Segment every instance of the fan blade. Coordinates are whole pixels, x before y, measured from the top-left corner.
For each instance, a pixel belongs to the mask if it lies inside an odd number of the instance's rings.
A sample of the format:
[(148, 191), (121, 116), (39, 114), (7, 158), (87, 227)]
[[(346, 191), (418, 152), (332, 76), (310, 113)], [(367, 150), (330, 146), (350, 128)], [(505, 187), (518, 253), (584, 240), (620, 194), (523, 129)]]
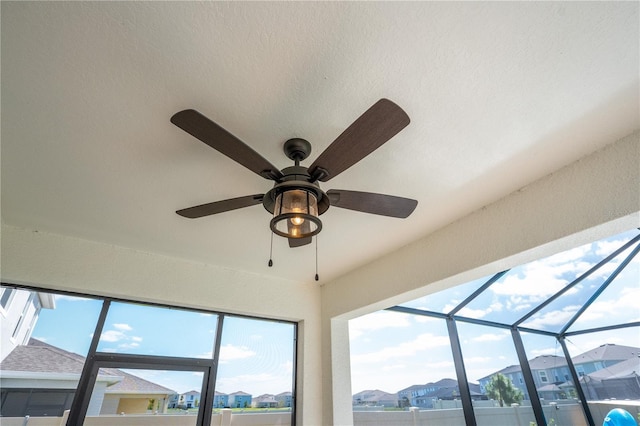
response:
[(174, 114), (171, 118), (172, 123), (211, 147), (259, 175), (267, 179), (278, 180), (283, 176), (280, 170), (236, 137), (200, 113), (192, 109), (187, 109)]
[(327, 192), (332, 206), (363, 212), (379, 215), (400, 218), (406, 218), (413, 212), (417, 205), (417, 201), (412, 199), (375, 193), (341, 190), (330, 190)]
[(309, 237), (305, 238), (300, 238), (296, 239), (292, 238), (289, 238), (289, 246), (292, 248), (300, 247), (312, 243), (312, 237)]
[(381, 99), (372, 106), (353, 123), (319, 156), (309, 168), (310, 175), (316, 179), (325, 182), (336, 176), (368, 155), (389, 140), (409, 124), (410, 120), (408, 116), (398, 105), (387, 99)]
[[(292, 232), (296, 227), (298, 233), (301, 234), (310, 233), (311, 229), (309, 221), (305, 221), (299, 225), (295, 225), (289, 220), (287, 220), (288, 233), (292, 234)], [(300, 247), (312, 243), (312, 237), (307, 237), (305, 238), (288, 238), (290, 248)]]
[(192, 219), (211, 215), (242, 208), (262, 203), (263, 198), (263, 194), (257, 194), (230, 199), (204, 204), (176, 211), (177, 214), (184, 217)]

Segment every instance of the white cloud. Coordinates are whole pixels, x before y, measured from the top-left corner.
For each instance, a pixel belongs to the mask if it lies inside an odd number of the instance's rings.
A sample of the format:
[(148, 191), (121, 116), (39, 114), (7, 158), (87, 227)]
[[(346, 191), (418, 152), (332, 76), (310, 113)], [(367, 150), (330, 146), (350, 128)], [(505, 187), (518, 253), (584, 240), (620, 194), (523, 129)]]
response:
[(112, 326), (118, 330), (125, 331), (131, 331), (133, 330), (132, 327), (127, 324), (123, 323), (116, 323)]
[[(480, 319), (492, 312), (491, 307), (484, 309), (472, 309), (468, 307), (463, 307), (458, 313), (459, 316)], [(456, 307), (452, 306), (450, 307), (446, 307), (450, 310)]]
[(531, 319), (523, 324), (524, 327), (536, 329), (547, 329), (548, 327), (559, 326), (563, 326), (573, 317), (580, 307), (576, 305), (571, 306), (566, 306), (559, 310), (547, 312), (538, 316), (535, 316)]
[(478, 356), (474, 357), (464, 357), (464, 361), (465, 365), (478, 364), (483, 364), (489, 362), (494, 361), (494, 357), (481, 357)]
[(472, 341), (477, 342), (491, 342), (500, 341), (504, 339), (508, 335), (505, 333), (486, 333), (473, 338)]
[(132, 341), (136, 342), (140, 342), (144, 339), (142, 337), (136, 336), (132, 336), (131, 339)]
[(220, 362), (225, 363), (231, 361), (240, 359), (244, 359), (252, 357), (256, 355), (256, 353), (248, 348), (243, 346), (234, 346), (230, 344), (225, 345), (220, 347)]
[(447, 336), (438, 336), (428, 333), (418, 336), (413, 340), (389, 347), (386, 347), (374, 352), (352, 355), (351, 358), (352, 364), (367, 363), (376, 363), (386, 361), (390, 359), (399, 359), (413, 356), (420, 352), (437, 347), (449, 346), (450, 342)]
[(126, 336), (123, 332), (115, 330), (109, 330), (104, 332), (103, 332), (100, 338), (101, 341), (110, 342), (116, 342), (121, 340), (125, 338)]
[(428, 362), (424, 365), (427, 369), (440, 370), (444, 370), (449, 369), (453, 370), (455, 366), (453, 361), (442, 361), (438, 362)]
[(349, 321), (349, 333), (351, 341), (369, 332), (387, 328), (408, 327), (412, 326), (408, 315), (399, 314), (387, 311), (380, 311), (353, 319)]

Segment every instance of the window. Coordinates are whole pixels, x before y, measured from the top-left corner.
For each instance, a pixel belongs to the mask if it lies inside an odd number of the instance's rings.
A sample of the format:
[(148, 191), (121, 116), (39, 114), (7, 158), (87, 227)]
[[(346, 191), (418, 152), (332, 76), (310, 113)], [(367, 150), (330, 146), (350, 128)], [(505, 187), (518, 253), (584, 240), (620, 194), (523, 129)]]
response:
[(11, 303), (14, 296), (16, 290), (12, 288), (0, 288), (0, 314), (6, 317), (8, 308), (10, 303)]
[[(387, 383), (388, 377), (409, 377), (404, 390), (398, 393), (408, 406), (412, 403), (410, 395), (426, 381), (424, 371), (467, 382), (472, 403), (464, 406), (465, 416), (473, 414), (480, 424), (483, 413), (481, 397), (488, 398), (491, 379), (499, 374), (521, 392), (525, 402), (521, 406), (519, 420), (513, 419), (507, 423), (527, 422), (542, 424), (545, 420), (580, 425), (590, 424), (588, 402), (609, 399), (640, 399), (640, 383), (631, 379), (640, 349), (640, 329), (637, 322), (637, 302), (640, 298), (640, 231), (634, 229), (622, 233), (470, 282), (351, 320), (350, 329), (352, 389), (357, 393), (363, 388), (397, 390)], [(449, 352), (457, 355), (445, 369), (440, 368), (441, 354), (435, 350), (423, 350), (443, 338)], [(562, 400), (564, 413), (577, 409), (571, 419), (560, 419), (560, 413), (550, 409), (549, 402)], [(450, 324), (453, 346), (449, 346), (447, 333), (435, 332), (437, 322)], [(448, 424), (465, 424), (461, 413), (453, 413)], [(457, 408), (454, 403), (456, 396), (441, 390), (438, 397), (447, 397), (454, 400), (448, 408)], [(534, 389), (539, 398), (532, 398), (528, 391)], [(427, 332), (426, 342), (416, 337)], [(412, 373), (406, 376), (394, 373), (404, 371)], [(432, 321), (427, 329), (420, 328), (428, 321)], [(414, 339), (399, 338), (413, 333)], [(354, 419), (359, 414), (354, 402)], [(522, 368), (521, 363), (526, 361), (530, 368)], [(603, 422), (603, 418), (594, 418), (596, 424)], [(445, 403), (433, 408), (447, 408)], [(391, 313), (406, 315), (395, 318)], [(456, 339), (462, 351), (457, 350)]]
[[(14, 299), (8, 307), (12, 318), (7, 338), (13, 334), (20, 337), (0, 360), (0, 370), (24, 372), (12, 378), (11, 387), (3, 384), (0, 399), (0, 416), (61, 416), (64, 410), (70, 410), (69, 424), (82, 424), (84, 418), (112, 415), (154, 414), (162, 416), (181, 415), (181, 424), (219, 423), (221, 414), (213, 409), (235, 406), (245, 409), (252, 406), (254, 397), (260, 397), (273, 414), (280, 416), (274, 422), (285, 425), (292, 423), (295, 406), (295, 323), (234, 316), (224, 314), (105, 299), (48, 293), (30, 289), (14, 290), (2, 287), (4, 300)], [(33, 337), (25, 338), (16, 330), (27, 330)]]
[(33, 294), (30, 294), (28, 297), (26, 302), (19, 316), (12, 334), (12, 338), (14, 339), (17, 337), (23, 322), (32, 304), (33, 298)]
[(546, 383), (548, 382), (548, 378), (546, 372), (544, 371), (540, 371), (538, 372), (541, 382)]

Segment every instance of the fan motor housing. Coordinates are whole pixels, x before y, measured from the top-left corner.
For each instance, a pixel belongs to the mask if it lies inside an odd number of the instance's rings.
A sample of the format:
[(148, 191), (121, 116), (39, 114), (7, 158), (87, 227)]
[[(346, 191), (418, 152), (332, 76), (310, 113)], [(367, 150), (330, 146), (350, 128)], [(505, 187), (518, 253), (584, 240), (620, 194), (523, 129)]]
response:
[(274, 214), (274, 208), (277, 195), (285, 191), (293, 189), (299, 189), (311, 192), (315, 195), (318, 203), (318, 215), (324, 214), (330, 206), (330, 202), (329, 198), (321, 188), (317, 182), (309, 183), (310, 177), (307, 167), (299, 166), (291, 166), (282, 170), (283, 176), (278, 183), (275, 184), (273, 188), (264, 195), (263, 200), (263, 206), (269, 213)]

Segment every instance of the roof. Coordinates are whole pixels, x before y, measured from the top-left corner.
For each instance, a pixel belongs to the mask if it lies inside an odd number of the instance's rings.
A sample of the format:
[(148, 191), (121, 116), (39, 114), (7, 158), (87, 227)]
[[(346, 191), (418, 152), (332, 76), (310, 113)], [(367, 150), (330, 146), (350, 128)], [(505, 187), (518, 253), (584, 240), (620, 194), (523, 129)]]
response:
[(426, 384), (418, 385), (420, 384), (413, 385), (398, 391), (398, 393), (416, 390), (432, 387), (449, 387), (457, 385), (457, 381), (453, 379), (448, 378), (444, 378), (434, 382), (430, 382)]
[(457, 386), (457, 380), (448, 378), (444, 378), (434, 383), (430, 383), (426, 385), (432, 385), (438, 387), (450, 387)]
[(541, 370), (561, 367), (567, 365), (566, 358), (554, 355), (541, 355), (543, 356), (538, 356), (530, 360), (529, 361), (530, 368), (534, 370)]
[(609, 361), (616, 360), (620, 361), (629, 359), (640, 355), (640, 348), (628, 346), (612, 344), (605, 344), (576, 356), (572, 358), (574, 364), (582, 364), (595, 361)]
[(256, 402), (265, 402), (274, 403), (278, 402), (275, 399), (274, 395), (270, 394), (264, 394), (253, 398), (253, 401)]
[(563, 390), (557, 385), (553, 384), (549, 384), (547, 385), (546, 385), (537, 389), (537, 391), (542, 392), (559, 392)]
[[(17, 371), (34, 373), (60, 373), (77, 374), (79, 379), (84, 365), (85, 357), (56, 347), (31, 337), (27, 345), (17, 346), (0, 364), (0, 371)], [(104, 376), (122, 377), (120, 381), (106, 388), (106, 393), (152, 393), (173, 394), (175, 391), (115, 368), (102, 368), (99, 373)]]
[(635, 357), (615, 364), (611, 366), (589, 374), (591, 378), (599, 380), (613, 379), (618, 378), (631, 377), (640, 375), (640, 357)]
[(393, 394), (389, 393), (377, 389), (375, 390), (365, 390), (355, 394), (353, 396), (354, 399), (362, 399), (368, 401), (393, 400), (397, 399), (397, 394)]
[(242, 391), (237, 391), (239, 392), (235, 392), (228, 395), (230, 396), (251, 396), (251, 395)]
[(502, 369), (479, 379), (477, 380), (488, 380), (493, 376), (499, 373), (500, 374), (507, 374), (516, 372), (521, 371), (521, 367), (518, 365), (511, 365)]
[[(622, 345), (610, 344), (603, 344), (603, 345), (578, 355), (572, 358), (573, 363), (577, 365), (599, 361), (620, 361), (634, 359), (640, 356), (640, 348)], [(542, 355), (534, 358), (528, 361), (532, 370), (542, 370), (550, 368), (555, 368), (568, 365), (563, 357), (552, 355)], [(498, 373), (505, 374), (521, 371), (520, 365), (512, 365), (484, 377), (478, 380), (490, 379), (494, 375)], [(611, 370), (613, 366), (603, 369), (601, 375), (609, 377), (607, 372)], [(594, 378), (593, 373), (590, 376)]]
[(66, 351), (38, 340), (31, 338), (27, 345), (21, 345), (16, 347), (0, 364), (0, 370), (9, 371), (43, 372), (66, 373), (72, 373), (80, 375), (83, 368), (85, 357), (71, 352)]

